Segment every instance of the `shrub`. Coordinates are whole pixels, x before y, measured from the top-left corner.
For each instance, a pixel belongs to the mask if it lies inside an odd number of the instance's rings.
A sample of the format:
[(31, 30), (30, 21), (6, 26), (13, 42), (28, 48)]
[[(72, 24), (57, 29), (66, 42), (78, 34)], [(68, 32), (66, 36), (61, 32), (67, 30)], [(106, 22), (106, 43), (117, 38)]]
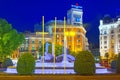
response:
[(92, 53), (91, 53), (87, 51), (82, 51), (81, 53), (80, 51), (76, 57), (74, 64), (74, 70), (77, 74), (86, 75), (91, 75), (95, 74), (95, 61), (93, 56)]
[(112, 69), (116, 69), (116, 60), (113, 60), (111, 63), (111, 67)]
[(2, 66), (2, 67), (7, 68), (9, 66), (13, 66), (13, 63), (11, 59), (9, 58), (7, 58), (3, 61)]
[(117, 60), (117, 64), (116, 69), (117, 73), (120, 73), (120, 54), (119, 52)]
[(17, 63), (17, 70), (18, 74), (26, 74), (24, 75), (29, 74), (33, 74), (35, 69), (35, 60), (32, 54), (28, 53), (25, 53), (21, 55)]

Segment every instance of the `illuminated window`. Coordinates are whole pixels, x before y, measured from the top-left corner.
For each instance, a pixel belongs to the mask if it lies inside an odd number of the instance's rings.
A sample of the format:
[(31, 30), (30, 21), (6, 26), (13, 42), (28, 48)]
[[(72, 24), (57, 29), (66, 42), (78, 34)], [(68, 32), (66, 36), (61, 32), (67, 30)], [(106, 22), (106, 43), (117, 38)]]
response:
[(80, 22), (80, 18), (76, 18), (76, 22)]
[(57, 38), (59, 38), (59, 35), (57, 35)]

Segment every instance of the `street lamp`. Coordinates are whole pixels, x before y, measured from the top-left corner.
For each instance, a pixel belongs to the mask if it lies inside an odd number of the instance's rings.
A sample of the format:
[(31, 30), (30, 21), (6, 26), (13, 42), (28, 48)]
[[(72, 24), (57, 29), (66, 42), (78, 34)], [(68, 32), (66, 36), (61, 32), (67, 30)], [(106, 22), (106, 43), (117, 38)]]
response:
[(66, 30), (66, 18), (64, 16), (64, 61), (63, 59), (64, 67), (64, 74), (66, 74), (66, 63), (69, 63), (67, 59), (67, 53), (66, 55), (67, 50), (66, 52), (67, 46), (67, 40), (66, 36), (74, 36), (75, 34), (76, 33), (72, 31), (68, 32)]

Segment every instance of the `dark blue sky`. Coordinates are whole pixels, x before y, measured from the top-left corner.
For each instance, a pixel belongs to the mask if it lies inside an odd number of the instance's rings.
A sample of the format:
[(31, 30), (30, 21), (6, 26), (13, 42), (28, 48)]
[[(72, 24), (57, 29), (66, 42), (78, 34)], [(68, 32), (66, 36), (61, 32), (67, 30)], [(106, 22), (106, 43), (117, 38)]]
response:
[(66, 17), (67, 11), (67, 10), (71, 8), (71, 4), (75, 4), (77, 3), (82, 6), (83, 6), (84, 15), (83, 19), (84, 23), (89, 23), (90, 25), (87, 30), (87, 35), (89, 42), (96, 43), (98, 44), (99, 42), (99, 29), (98, 31), (99, 21), (101, 17), (102, 19), (104, 15), (107, 14), (111, 15), (111, 17), (114, 17), (120, 13), (120, 0), (0, 0), (0, 18), (4, 18), (5, 19), (10, 23), (12, 24), (14, 28), (21, 32), (28, 30), (33, 31), (34, 29), (34, 24), (39, 23), (41, 22), (41, 18), (44, 14), (45, 18), (45, 21), (49, 21), (50, 20), (55, 18), (53, 17), (57, 17), (59, 19), (63, 19), (65, 15)]

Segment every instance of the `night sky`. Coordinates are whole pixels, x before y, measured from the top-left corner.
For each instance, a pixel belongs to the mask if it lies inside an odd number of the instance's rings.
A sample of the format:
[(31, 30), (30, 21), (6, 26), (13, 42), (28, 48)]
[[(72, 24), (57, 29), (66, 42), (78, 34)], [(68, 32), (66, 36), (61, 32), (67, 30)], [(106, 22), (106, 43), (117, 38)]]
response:
[(97, 44), (99, 43), (99, 32), (98, 28), (99, 24), (99, 20), (104, 17), (104, 15), (108, 14), (112, 16), (110, 17), (114, 17), (113, 18), (120, 14), (120, 0), (0, 0), (0, 18), (4, 18), (5, 19), (10, 23), (12, 24), (13, 28), (17, 29), (19, 32), (30, 31), (34, 32), (34, 24), (39, 23), (43, 20), (41, 20), (42, 16), (45, 16), (45, 22), (49, 21), (50, 20), (54, 19), (54, 17), (56, 17), (63, 20), (64, 16), (68, 15), (67, 14), (67, 10), (71, 8), (71, 4), (75, 4), (77, 3), (82, 6), (83, 6), (84, 15), (83, 19), (84, 23), (86, 23), (90, 24), (87, 28), (87, 35), (89, 42), (91, 42)]

